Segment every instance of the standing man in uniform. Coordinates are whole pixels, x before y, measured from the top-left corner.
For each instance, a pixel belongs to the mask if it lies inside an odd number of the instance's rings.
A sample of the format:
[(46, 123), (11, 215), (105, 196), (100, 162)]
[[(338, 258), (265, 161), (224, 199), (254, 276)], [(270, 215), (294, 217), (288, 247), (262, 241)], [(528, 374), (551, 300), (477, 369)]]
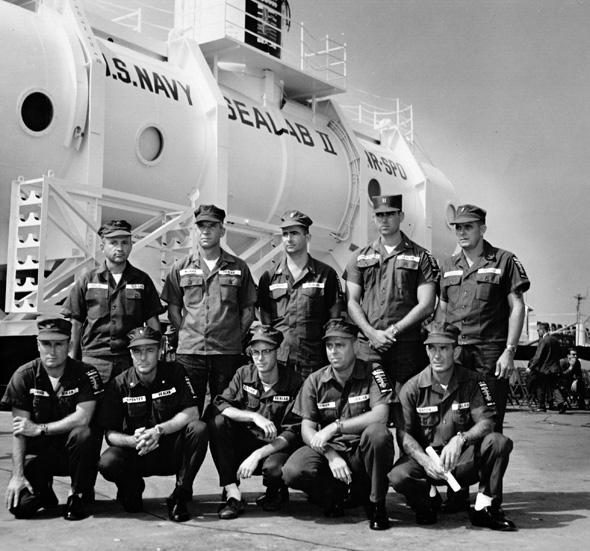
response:
[(286, 425), (295, 398), (302, 384), (301, 376), (290, 368), (277, 362), (277, 351), (283, 339), (281, 332), (266, 325), (258, 325), (253, 329), (249, 347), (253, 362), (239, 368), (229, 385), (214, 401), (218, 414), (209, 422), (210, 448), (220, 479), (220, 485), (224, 490), (226, 501), (219, 510), (219, 518), (224, 519), (234, 519), (244, 511), (244, 505), (238, 485), (240, 478), (248, 478), (261, 472), (266, 492), (255, 501), (266, 511), (277, 511), (288, 499), (288, 490), (282, 480), (281, 468), (299, 440), (291, 425)]
[(348, 496), (359, 499), (366, 505), (370, 528), (374, 530), (388, 529), (389, 523), (385, 501), (388, 489), (387, 474), (393, 465), (394, 451), (392, 436), (386, 426), (393, 390), (386, 374), (381, 367), (369, 368), (367, 364), (356, 357), (355, 345), (358, 329), (341, 318), (328, 321), (324, 338), (329, 364), (307, 377), (296, 399), (293, 412), (302, 418), (301, 434), (305, 445), (294, 452), (283, 467), (283, 479), (288, 486), (304, 491), (317, 503), (323, 506), (326, 516), (337, 517), (344, 515), (344, 504)]
[(421, 322), (434, 311), (439, 274), (438, 265), (430, 253), (409, 239), (399, 228), (404, 218), (401, 195), (373, 196), (373, 220), (377, 227), (380, 235), (374, 242), (354, 253), (346, 268), (344, 278), (347, 282), (348, 313), (360, 329), (359, 342), (359, 358), (366, 361), (379, 363), (398, 387), (423, 368), (423, 350), (421, 342)]
[(272, 270), (264, 272), (259, 282), (258, 295), (258, 303), (262, 323), (271, 325), (282, 332), (284, 339), (278, 353), (278, 361), (292, 368), (304, 377), (326, 364), (325, 348), (322, 341), (323, 327), (328, 320), (340, 316), (341, 296), (339, 279), (334, 269), (310, 256), (307, 249), (311, 238), (309, 230), (313, 220), (298, 210), (292, 210), (284, 213), (281, 220), (282, 239), (285, 253), (280, 263)]
[(547, 408), (546, 399), (548, 394), (553, 397), (553, 401), (560, 414), (566, 413), (567, 406), (560, 385), (560, 371), (561, 347), (559, 341), (549, 332), (549, 324), (545, 322), (537, 322), (537, 329), (539, 340), (534, 356), (530, 360), (526, 371), (529, 376), (529, 387), (537, 398), (538, 406), (533, 411), (546, 412)]
[(445, 321), (460, 328), (459, 342), (457, 361), (465, 367), (476, 371), (485, 378), (496, 404), (497, 414), (495, 430), (502, 432), (509, 387), (509, 378), (514, 366), (514, 356), (525, 318), (525, 306), (523, 295), (531, 286), (523, 265), (513, 253), (494, 247), (484, 239), (486, 228), (486, 211), (474, 205), (466, 204), (458, 207), (453, 223), (461, 252), (445, 260), (442, 272), (440, 299), (436, 317), (437, 321)]
[[(430, 325), (430, 331), (425, 343), (430, 365), (404, 385), (399, 395), (402, 419), (396, 424), (398, 443), (403, 454), (389, 475), (392, 485), (396, 491), (405, 495), (408, 502), (415, 512), (417, 524), (433, 524), (437, 522), (437, 513), (442, 501), (435, 485), (445, 484), (448, 472), (452, 474), (460, 485), (467, 488), (467, 492), (459, 490), (453, 499), (467, 499), (461, 504), (468, 507), (468, 485), (479, 481), (479, 490), (471, 516), (472, 525), (503, 531), (515, 531), (514, 523), (506, 518), (501, 508), (502, 498), (502, 482), (513, 446), (512, 441), (503, 435), (493, 431), (494, 403), (486, 383), (477, 373), (454, 365), (454, 353), (459, 329), (446, 323), (435, 322)], [(426, 452), (430, 446), (436, 453), (436, 458)]]
[(100, 248), (105, 257), (104, 263), (99, 267), (87, 272), (77, 279), (70, 292), (62, 313), (71, 319), (73, 324), (71, 351), (72, 357), (95, 366), (105, 383), (129, 367), (131, 362), (127, 346), (127, 335), (132, 329), (145, 323), (156, 330), (160, 329), (158, 316), (165, 311), (160, 301), (154, 285), (148, 274), (132, 266), (128, 261), (132, 246), (130, 224), (124, 220), (114, 220), (100, 227), (98, 233), (101, 239)]
[(92, 430), (89, 425), (94, 413), (97, 400), (103, 391), (100, 376), (94, 368), (68, 357), (72, 324), (61, 317), (47, 316), (37, 320), (38, 335), (37, 342), (40, 357), (20, 367), (12, 376), (1, 404), (12, 407), (13, 424), (12, 445), (13, 472), (6, 491), (6, 505), (16, 518), (31, 518), (39, 508), (57, 508), (58, 500), (52, 488), (53, 475), (71, 476), (71, 490), (62, 514), (66, 520), (81, 520), (87, 516), (84, 503), (93, 493), (101, 440), (100, 432)]
[(133, 513), (143, 511), (142, 495), (145, 485), (143, 478), (155, 475), (177, 475), (175, 489), (167, 499), (168, 514), (171, 521), (182, 522), (189, 520), (187, 504), (192, 498), (192, 484), (206, 454), (208, 438), (206, 424), (199, 420), (195, 397), (189, 380), (183, 368), (177, 364), (158, 361), (161, 342), (161, 333), (149, 327), (139, 327), (130, 332), (129, 339), (133, 366), (115, 378), (108, 386), (99, 412), (98, 423), (105, 431), (106, 442), (111, 446), (100, 456), (99, 469), (105, 479), (117, 484), (117, 499), (127, 512)]
[(194, 211), (198, 245), (196, 254), (188, 256), (174, 264), (165, 282), (161, 297), (168, 305), (169, 318), (179, 334), (176, 361), (184, 366), (194, 386), (199, 410), (202, 415), (208, 383), (212, 399), (226, 388), (242, 361), (242, 342), (254, 318), (254, 307), (256, 300), (256, 289), (247, 264), (239, 258), (221, 249), (220, 241), (225, 232), (224, 224), (225, 211), (213, 205), (201, 205)]

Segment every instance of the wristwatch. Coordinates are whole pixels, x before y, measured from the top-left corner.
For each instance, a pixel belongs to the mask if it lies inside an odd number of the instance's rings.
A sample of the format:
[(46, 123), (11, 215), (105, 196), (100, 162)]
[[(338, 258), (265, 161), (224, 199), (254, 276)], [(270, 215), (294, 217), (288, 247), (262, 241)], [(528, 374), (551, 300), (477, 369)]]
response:
[(40, 425), (39, 425), (41, 430), (40, 435), (41, 436), (46, 436), (47, 434), (48, 429), (47, 424), (42, 424)]
[(342, 422), (340, 418), (339, 418), (335, 420), (336, 426), (336, 430), (337, 434), (342, 435)]
[(462, 446), (463, 448), (467, 446), (469, 444), (469, 440), (463, 432), (459, 431), (457, 434), (457, 437), (461, 438), (463, 442)]
[(164, 430), (161, 425), (158, 424), (154, 426), (154, 428), (159, 437), (160, 437), (164, 434)]
[(506, 350), (510, 351), (513, 354), (515, 354), (517, 347), (514, 345), (509, 344), (507, 345), (506, 346)]

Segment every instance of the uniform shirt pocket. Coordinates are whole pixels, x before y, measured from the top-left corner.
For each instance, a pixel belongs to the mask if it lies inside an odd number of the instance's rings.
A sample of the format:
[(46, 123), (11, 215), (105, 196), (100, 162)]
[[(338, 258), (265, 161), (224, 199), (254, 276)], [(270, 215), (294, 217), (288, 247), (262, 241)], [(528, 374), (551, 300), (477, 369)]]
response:
[(229, 302), (237, 302), (238, 295), (238, 291), (240, 286), (240, 281), (238, 277), (229, 275), (220, 275), (219, 280), (221, 296), (222, 301)]
[(85, 299), (87, 306), (87, 315), (89, 319), (98, 319), (108, 315), (109, 311), (109, 301), (108, 284), (97, 284), (89, 283), (86, 290)]
[(183, 301), (187, 307), (195, 306), (202, 301), (203, 296), (204, 280), (203, 276), (189, 275), (181, 276), (180, 283), (183, 293)]
[(476, 293), (476, 298), (483, 301), (492, 301), (499, 298), (500, 282), (500, 274), (482, 273), (476, 273), (476, 280), (477, 284)]

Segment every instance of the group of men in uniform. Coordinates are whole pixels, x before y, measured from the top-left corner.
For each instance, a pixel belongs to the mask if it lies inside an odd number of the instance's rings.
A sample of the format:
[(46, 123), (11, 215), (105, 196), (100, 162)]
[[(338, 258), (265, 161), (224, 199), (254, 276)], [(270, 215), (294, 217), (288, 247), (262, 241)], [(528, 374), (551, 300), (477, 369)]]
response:
[[(436, 488), (454, 474), (463, 485), (459, 492), (447, 492), (447, 510), (469, 507), (469, 484), (480, 481), (472, 519), (473, 524), (500, 530), (515, 529), (501, 509), (502, 479), (513, 443), (501, 434), (509, 374), (524, 318), (523, 294), (530, 285), (523, 267), (514, 255), (484, 241), (486, 211), (473, 205), (461, 205), (452, 219), (461, 251), (443, 263), (442, 274), (434, 257), (399, 230), (404, 217), (401, 195), (373, 197), (373, 218), (380, 237), (366, 247), (355, 251), (345, 269), (346, 302), (335, 270), (308, 254), (312, 220), (299, 210), (287, 211), (280, 220), (284, 254), (275, 267), (262, 275), (257, 290), (246, 262), (222, 249), (225, 212), (214, 205), (200, 205), (195, 212), (197, 251), (175, 263), (167, 277), (160, 298), (168, 304), (168, 317), (178, 336), (175, 364), (160, 361), (159, 315), (164, 311), (149, 276), (130, 265), (131, 227), (123, 220), (112, 221), (99, 229), (105, 263), (78, 278), (63, 309), (67, 318), (39, 319), (38, 344), (41, 358), (16, 370), (2, 401), (13, 408), (13, 474), (7, 490), (7, 504), (15, 516), (30, 517), (38, 508), (58, 505), (50, 485), (53, 474), (71, 474), (72, 488), (63, 516), (73, 521), (86, 516), (85, 506), (92, 502), (96, 469), (117, 485), (117, 499), (128, 512), (142, 511), (143, 477), (157, 474), (176, 474), (176, 486), (167, 501), (169, 517), (177, 522), (187, 521), (193, 483), (209, 444), (222, 487), (221, 519), (237, 518), (246, 509), (239, 487), (240, 479), (261, 473), (266, 491), (257, 501), (265, 510), (274, 511), (288, 501), (288, 487), (302, 490), (330, 516), (341, 516), (345, 507), (364, 504), (372, 530), (390, 526), (384, 501), (390, 484), (407, 497), (419, 523), (433, 523), (442, 500)], [(394, 425), (402, 456), (395, 465), (392, 431)], [(426, 356), (423, 344), (425, 323), (430, 320)], [(109, 447), (98, 457), (103, 433)], [(212, 401), (204, 410), (208, 386)], [(252, 362), (244, 362), (244, 343)], [(38, 460), (51, 451), (52, 462)], [(261, 324), (253, 325), (257, 306)]]

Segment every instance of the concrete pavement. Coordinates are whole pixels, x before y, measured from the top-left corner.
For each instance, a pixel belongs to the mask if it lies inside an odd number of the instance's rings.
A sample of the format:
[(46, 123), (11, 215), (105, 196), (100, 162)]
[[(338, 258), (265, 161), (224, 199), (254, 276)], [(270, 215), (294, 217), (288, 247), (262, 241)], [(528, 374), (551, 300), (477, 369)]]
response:
[[(44, 512), (30, 520), (15, 520), (4, 507), (0, 507), (0, 551), (67, 550), (126, 550), (247, 549), (330, 549), (355, 550), (395, 548), (402, 550), (451, 549), (468, 546), (472, 550), (500, 549), (526, 551), (564, 551), (585, 549), (590, 539), (590, 412), (575, 410), (567, 415), (530, 413), (526, 409), (509, 411), (505, 433), (516, 442), (505, 480), (505, 510), (520, 530), (514, 533), (499, 533), (471, 527), (466, 513), (440, 517), (437, 526), (419, 527), (414, 524), (414, 516), (400, 496), (390, 491), (387, 502), (393, 528), (384, 532), (370, 531), (362, 509), (355, 509), (341, 519), (327, 519), (298, 492), (291, 491), (291, 501), (286, 511), (276, 514), (264, 513), (252, 502), (262, 490), (260, 479), (247, 480), (241, 485), (249, 504), (245, 515), (233, 521), (219, 521), (216, 513), (219, 501), (219, 490), (216, 472), (209, 454), (194, 484), (194, 502), (189, 506), (194, 517), (187, 523), (177, 524), (168, 521), (164, 500), (173, 487), (173, 477), (153, 477), (148, 479), (144, 499), (145, 513), (127, 515), (114, 500), (116, 488), (99, 476), (97, 483), (97, 503), (90, 518), (79, 522), (70, 522)], [(11, 473), (10, 413), (0, 411), (0, 482), (2, 497)], [(62, 504), (67, 498), (69, 480), (58, 476), (54, 482), (54, 488)], [(472, 486), (472, 499), (476, 487)]]

